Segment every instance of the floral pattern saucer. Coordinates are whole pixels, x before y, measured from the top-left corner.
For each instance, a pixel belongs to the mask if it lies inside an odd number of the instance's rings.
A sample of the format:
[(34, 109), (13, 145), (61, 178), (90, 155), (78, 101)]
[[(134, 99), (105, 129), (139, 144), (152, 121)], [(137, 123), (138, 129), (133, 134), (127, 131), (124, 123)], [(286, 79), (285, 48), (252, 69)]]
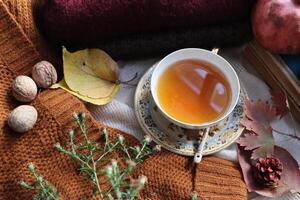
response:
[[(145, 133), (147, 133), (153, 140), (155, 142), (164, 148), (175, 153), (188, 156), (194, 156), (198, 144), (199, 134), (199, 130), (192, 130), (183, 128), (176, 125), (169, 121), (162, 115), (152, 99), (150, 87), (151, 76), (155, 65), (148, 70), (140, 80), (135, 93), (135, 111), (138, 121)], [(227, 147), (235, 141), (241, 134), (244, 128), (240, 124), (241, 119), (244, 117), (244, 113), (243, 106), (246, 95), (245, 90), (242, 88), (238, 104), (229, 116), (218, 124), (210, 128), (209, 138), (205, 144), (203, 155), (207, 155), (215, 153)]]

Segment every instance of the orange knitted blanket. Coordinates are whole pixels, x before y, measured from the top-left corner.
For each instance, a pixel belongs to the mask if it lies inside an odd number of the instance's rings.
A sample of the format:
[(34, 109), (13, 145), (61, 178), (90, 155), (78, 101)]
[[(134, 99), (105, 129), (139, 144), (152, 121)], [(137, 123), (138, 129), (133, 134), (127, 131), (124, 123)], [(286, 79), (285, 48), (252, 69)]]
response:
[[(85, 195), (90, 199), (91, 189), (89, 182), (82, 176), (78, 174), (77, 165), (67, 157), (57, 152), (54, 148), (54, 144), (58, 142), (64, 145), (69, 141), (67, 132), (76, 127), (71, 118), (73, 112), (88, 112), (83, 103), (63, 90), (46, 90), (40, 93), (37, 99), (32, 103), (38, 111), (39, 117), (34, 129), (24, 134), (15, 134), (7, 127), (7, 117), (11, 110), (19, 104), (13, 100), (10, 90), (12, 81), (18, 74), (30, 74), (32, 66), (43, 58), (55, 62), (51, 49), (39, 36), (34, 26), (30, 0), (0, 0), (0, 118), (0, 199), (8, 200), (19, 199), (26, 200), (32, 198), (34, 194), (30, 191), (21, 188), (18, 184), (19, 180), (34, 181), (27, 169), (29, 161), (35, 164), (40, 173), (60, 191), (61, 199), (70, 200), (78, 200)], [(196, 174), (193, 176), (189, 167), (191, 162), (189, 158), (177, 155), (166, 151), (162, 151), (146, 160), (138, 169), (138, 173), (146, 175), (148, 179), (148, 183), (141, 195), (140, 199), (157, 200), (172, 200), (189, 199), (195, 181), (194, 189), (200, 194), (200, 199), (241, 200), (246, 199), (247, 192), (240, 173), (236, 165), (228, 161), (213, 157), (205, 157), (201, 165), (197, 167)], [(99, 129), (104, 127), (96, 121), (87, 113), (89, 132), (90, 136), (97, 141), (101, 142), (98, 137)], [(131, 144), (137, 144), (136, 140), (117, 130), (107, 128), (111, 138), (115, 138), (119, 134), (124, 134), (127, 142)], [(117, 152), (115, 157), (117, 160), (119, 156)]]

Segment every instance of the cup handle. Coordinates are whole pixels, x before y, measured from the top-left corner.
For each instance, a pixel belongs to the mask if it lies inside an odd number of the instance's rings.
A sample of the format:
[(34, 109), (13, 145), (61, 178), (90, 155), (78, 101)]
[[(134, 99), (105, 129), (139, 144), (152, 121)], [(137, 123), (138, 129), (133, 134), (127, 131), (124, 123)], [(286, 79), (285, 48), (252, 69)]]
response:
[[(202, 158), (205, 145), (207, 139), (209, 134), (209, 129), (211, 128), (206, 128), (204, 132), (204, 134), (201, 141), (200, 142), (199, 147), (198, 145), (197, 151), (194, 156), (194, 163), (199, 164), (201, 162)], [(200, 134), (200, 131), (199, 132)]]

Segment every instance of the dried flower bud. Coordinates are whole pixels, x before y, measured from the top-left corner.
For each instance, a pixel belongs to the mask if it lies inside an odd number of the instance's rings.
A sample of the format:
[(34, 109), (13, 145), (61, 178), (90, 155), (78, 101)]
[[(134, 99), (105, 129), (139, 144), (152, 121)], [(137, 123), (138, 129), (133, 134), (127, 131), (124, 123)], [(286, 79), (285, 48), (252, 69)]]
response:
[(111, 162), (111, 164), (113, 168), (117, 168), (118, 166), (117, 161), (114, 159), (112, 159)]
[(144, 187), (144, 185), (145, 185), (147, 181), (147, 177), (143, 175), (142, 174), (139, 178), (140, 185)]
[(127, 165), (132, 168), (135, 168), (136, 167), (136, 163), (132, 160), (126, 160)]
[(130, 186), (136, 188), (137, 191), (138, 189), (138, 191), (143, 189), (147, 181), (147, 177), (143, 175), (142, 175), (137, 179), (131, 179)]
[(25, 182), (23, 181), (21, 181), (19, 182), (19, 183), (21, 187), (28, 189), (31, 189), (33, 187), (29, 185)]
[(141, 150), (140, 146), (136, 146), (134, 147), (137, 152), (141, 151)]
[(24, 102), (30, 102), (35, 99), (35, 98), (37, 94), (37, 87), (35, 83), (30, 77), (21, 75), (21, 76), (16, 77), (12, 85), (12, 93), (15, 98), (19, 101)]
[(78, 120), (79, 120), (78, 114), (77, 113), (73, 113), (73, 119), (77, 121)]
[(51, 86), (52, 84), (56, 83), (57, 79), (57, 73), (54, 67), (50, 62), (46, 61), (42, 61), (35, 64), (32, 70), (32, 76), (38, 86), (42, 88), (47, 88)]
[(73, 138), (74, 136), (74, 130), (70, 130), (69, 133), (70, 137)]
[(35, 169), (34, 165), (32, 164), (34, 163), (29, 163), (28, 167), (29, 171), (33, 172)]
[(143, 175), (139, 176), (139, 178), (137, 179), (137, 183), (136, 188), (138, 191), (143, 189), (147, 181), (147, 177)]
[(104, 170), (104, 172), (107, 176), (111, 176), (113, 172), (113, 169), (111, 165), (107, 165)]
[(59, 144), (61, 143), (57, 143), (53, 146), (58, 149), (62, 149), (61, 145)]
[(122, 145), (124, 142), (124, 136), (120, 135), (118, 135), (118, 140)]
[(105, 136), (106, 138), (108, 136), (108, 132), (106, 128), (104, 128), (103, 127), (102, 132)]
[(151, 137), (149, 135), (145, 135), (144, 138), (144, 142), (149, 143), (151, 142)]
[(84, 120), (86, 116), (84, 112), (80, 112), (78, 115), (78, 116), (81, 122), (82, 121)]
[(39, 176), (38, 178), (37, 176), (37, 181), (39, 182), (43, 182), (43, 178)]
[(157, 152), (161, 151), (161, 145), (155, 145), (153, 149), (153, 151)]
[(19, 133), (23, 133), (28, 131), (32, 129), (35, 124), (37, 120), (38, 114), (36, 110), (33, 106), (27, 105), (21, 105), (14, 109), (10, 114), (8, 118), (8, 124), (10, 128)]
[(194, 192), (192, 192), (191, 196), (191, 200), (198, 200), (198, 194), (195, 190)]

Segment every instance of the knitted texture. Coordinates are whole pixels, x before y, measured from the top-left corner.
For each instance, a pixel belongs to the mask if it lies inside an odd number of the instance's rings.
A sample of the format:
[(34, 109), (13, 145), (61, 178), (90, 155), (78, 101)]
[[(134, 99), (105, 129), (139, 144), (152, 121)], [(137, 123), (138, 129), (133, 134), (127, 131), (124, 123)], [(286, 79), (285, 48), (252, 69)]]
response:
[[(58, 142), (65, 146), (69, 140), (68, 133), (71, 128), (78, 132), (71, 117), (73, 112), (87, 112), (87, 125), (90, 137), (101, 145), (102, 143), (99, 132), (104, 126), (98, 123), (90, 116), (83, 103), (63, 90), (46, 90), (40, 93), (37, 98), (32, 104), (36, 107), (39, 115), (37, 123), (33, 129), (23, 134), (14, 133), (7, 125), (7, 117), (11, 110), (19, 104), (11, 96), (11, 81), (19, 74), (30, 74), (32, 66), (42, 58), (32, 41), (18, 20), (16, 14), (22, 16), (22, 12), (28, 12), (28, 7), (16, 7), (21, 0), (17, 1), (0, 1), (0, 114), (0, 158), (1, 162), (0, 169), (0, 199), (20, 199), (24, 200), (31, 199), (34, 194), (30, 191), (21, 188), (18, 183), (21, 179), (32, 182), (33, 178), (27, 169), (29, 161), (35, 164), (39, 172), (54, 186), (58, 189), (62, 200), (79, 200), (85, 195), (91, 200), (91, 185), (82, 175), (78, 174), (77, 165), (67, 157), (57, 152), (53, 146)], [(246, 199), (246, 189), (241, 179), (240, 171), (231, 163), (217, 158), (210, 157), (204, 159), (193, 177), (189, 166), (190, 159), (167, 152), (163, 152), (151, 157), (142, 164), (138, 172), (148, 176), (149, 182), (140, 198), (153, 200), (160, 199), (187, 199), (195, 182), (195, 190), (207, 199), (237, 199)], [(115, 129), (108, 128), (110, 138), (115, 139), (118, 134), (123, 134), (127, 143), (133, 145), (138, 144), (135, 139)], [(121, 163), (119, 152), (111, 156)], [(100, 177), (100, 181), (104, 189), (108, 186), (104, 179)], [(222, 186), (222, 190), (216, 190), (216, 186)], [(163, 197), (164, 190), (169, 192)]]
[(70, 0), (50, 0), (52, 1), (42, 0), (45, 2), (41, 8), (39, 17), (41, 28), (47, 37), (62, 44), (74, 44), (79, 42), (90, 43), (98, 42), (104, 39), (109, 39), (134, 33), (145, 33), (178, 28), (199, 27), (206, 25), (228, 23), (239, 21), (248, 17), (252, 6), (255, 1), (251, 0), (179, 0), (98, 0), (86, 0), (82, 1)]
[(163, 150), (162, 152), (146, 160), (143, 165), (139, 170), (140, 173), (146, 175), (148, 178), (149, 183), (156, 183), (154, 184), (149, 184), (146, 188), (142, 195), (145, 199), (158, 200), (164, 199), (169, 200), (182, 199), (187, 200), (191, 199), (191, 188), (192, 188), (199, 193), (199, 199), (230, 200), (246, 199), (246, 189), (241, 185), (244, 185), (241, 175), (237, 168), (233, 163), (213, 157), (206, 157), (197, 168), (195, 172), (192, 174), (193, 159), (180, 156)]
[(173, 0), (169, 1), (161, 0), (148, 0), (142, 1), (138, 0), (130, 1), (126, 0), (116, 1), (94, 1), (90, 0), (84, 1), (75, 1), (55, 0), (51, 1), (43, 0), (36, 4), (36, 21), (40, 30), (47, 39), (58, 46), (65, 46), (69, 49), (76, 50), (88, 47), (95, 47), (103, 49), (107, 52), (115, 59), (134, 58), (152, 56), (161, 56), (182, 48), (191, 47), (209, 48), (217, 46), (222, 47), (238, 45), (250, 39), (252, 35), (250, 21), (248, 16), (254, 1), (250, 0), (246, 1), (242, 0), (189, 0), (183, 1)]
[(17, 22), (16, 26), (19, 26), (21, 32), (23, 32), (25, 37), (32, 42), (32, 44), (39, 53), (40, 59), (51, 61), (55, 66), (59, 66), (61, 64), (58, 58), (60, 52), (55, 51), (55, 47), (46, 41), (40, 34), (35, 25), (34, 21), (34, 17), (37, 9), (36, 7), (41, 5), (41, 0), (30, 0), (26, 1), (22, 0), (2, 0), (6, 8), (13, 17), (16, 22)]
[[(176, 50), (184, 48), (203, 48), (222, 47), (239, 45), (251, 39), (252, 36), (250, 23), (247, 20), (246, 22), (234, 23), (219, 25), (213, 25), (196, 28), (188, 28), (165, 31), (150, 32), (146, 34), (133, 34), (129, 36), (119, 37), (114, 39), (108, 40), (91, 45), (91, 47), (96, 47), (102, 49), (110, 54), (114, 58), (116, 59), (148, 57), (166, 55)], [(71, 44), (66, 47), (72, 47), (75, 46)]]

